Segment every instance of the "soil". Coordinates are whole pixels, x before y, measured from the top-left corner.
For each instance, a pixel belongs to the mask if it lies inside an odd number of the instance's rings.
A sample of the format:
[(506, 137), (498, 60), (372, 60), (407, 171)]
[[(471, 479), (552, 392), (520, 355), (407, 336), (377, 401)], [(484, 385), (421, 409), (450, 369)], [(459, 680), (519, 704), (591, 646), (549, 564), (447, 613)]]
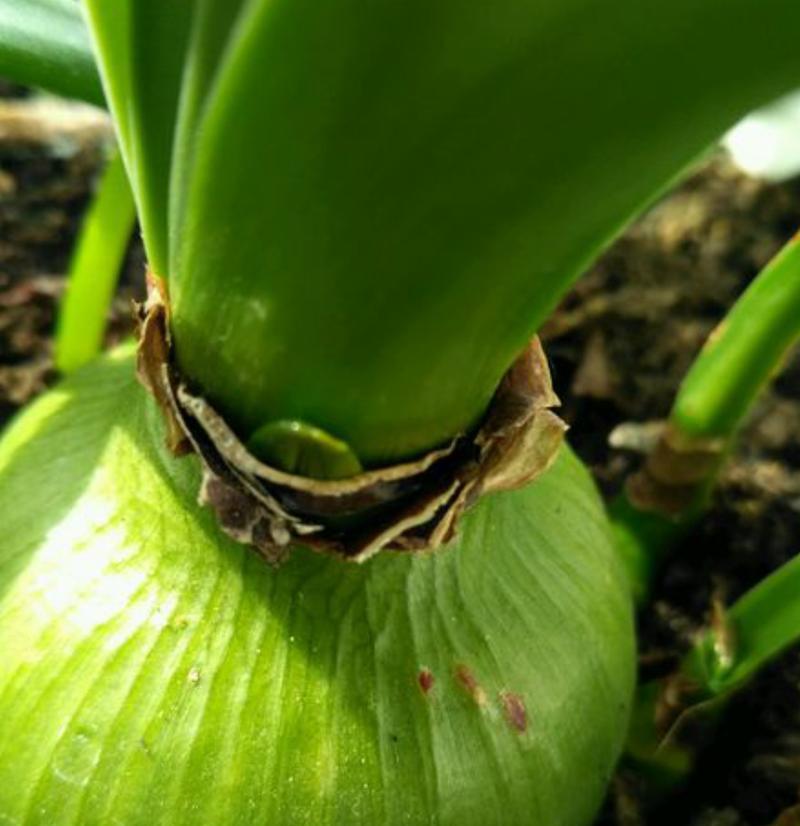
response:
[[(29, 97), (24, 89), (0, 83), (0, 428), (16, 410), (57, 378), (53, 366), (53, 340), (57, 303), (65, 287), (65, 276), (81, 217), (103, 163), (111, 133), (107, 117), (93, 108), (53, 100)], [(120, 289), (110, 310), (108, 344), (119, 340), (131, 331), (130, 300), (141, 292), (142, 252), (134, 241), (120, 281)]]
[[(617, 494), (627, 474), (638, 465), (651, 425), (666, 416), (679, 383), (707, 335), (758, 270), (800, 226), (800, 180), (778, 186), (744, 177), (720, 155), (714, 156), (628, 230), (573, 290), (543, 331), (573, 445), (589, 465), (606, 497)], [(77, 228), (103, 160), (109, 134), (105, 118), (82, 108), (66, 110), (28, 98), (25, 90), (0, 84), (0, 428), (17, 409), (57, 379), (52, 362), (54, 321)], [(770, 390), (760, 399), (721, 480), (710, 512), (670, 559), (657, 582), (654, 597), (639, 617), (642, 677), (667, 673), (707, 621), (715, 594), (731, 601), (800, 550), (800, 355), (794, 353)], [(635, 775), (620, 772), (597, 826), (789, 826), (800, 823), (800, 646), (784, 654), (732, 703), (684, 788), (654, 810), (645, 807)], [(130, 333), (130, 299), (142, 291), (143, 256), (134, 239), (109, 320), (109, 344)]]

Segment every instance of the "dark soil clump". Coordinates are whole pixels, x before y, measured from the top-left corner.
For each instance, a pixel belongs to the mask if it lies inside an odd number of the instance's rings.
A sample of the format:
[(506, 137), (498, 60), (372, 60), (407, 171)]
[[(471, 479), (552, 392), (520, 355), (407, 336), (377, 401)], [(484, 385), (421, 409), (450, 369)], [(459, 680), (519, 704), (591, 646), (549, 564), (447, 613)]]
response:
[[(53, 339), (57, 303), (64, 289), (65, 275), (81, 218), (102, 165), (111, 132), (107, 117), (97, 109), (48, 99), (26, 97), (20, 87), (0, 86), (0, 131), (0, 428), (20, 406), (57, 379), (53, 366)], [(108, 341), (118, 340), (131, 330), (130, 298), (136, 282), (141, 281), (142, 263), (135, 244), (119, 295), (112, 308)]]

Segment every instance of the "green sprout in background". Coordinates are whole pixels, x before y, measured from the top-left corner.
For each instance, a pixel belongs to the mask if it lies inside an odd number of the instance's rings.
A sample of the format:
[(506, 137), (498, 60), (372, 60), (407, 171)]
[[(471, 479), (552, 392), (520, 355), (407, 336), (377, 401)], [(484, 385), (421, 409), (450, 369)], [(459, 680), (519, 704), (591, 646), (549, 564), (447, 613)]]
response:
[(118, 275), (133, 232), (135, 208), (121, 155), (115, 154), (110, 160), (96, 191), (93, 202), (85, 217), (68, 275), (68, 289), (60, 311), (56, 336), (55, 358), (56, 366), (62, 373), (67, 374), (89, 362), (101, 352), (107, 312), (114, 292)]
[[(746, 112), (798, 86), (800, 7), (794, 0), (684, 0), (654, 5), (635, 0), (504, 0), (491, 4), (277, 0), (84, 0), (0, 0), (0, 71), (18, 80), (109, 106), (121, 154), (109, 161), (76, 250), (56, 340), (58, 366), (69, 377), (19, 416), (0, 442), (0, 822), (32, 824), (394, 824), (579, 826), (591, 823), (622, 751), (652, 774), (678, 780), (690, 761), (658, 722), (664, 684), (634, 687), (633, 603), (645, 600), (660, 562), (702, 511), (743, 417), (800, 332), (800, 244), (795, 240), (758, 276), (701, 354), (680, 391), (661, 442), (623, 498), (606, 512), (585, 468), (565, 444), (548, 470), (528, 488), (481, 497), (446, 548), (426, 553), (384, 551), (360, 566), (299, 547), (276, 569), (227, 536), (197, 497), (202, 467), (197, 457), (178, 460), (165, 449), (162, 413), (136, 381), (130, 344), (100, 356), (105, 312), (137, 216), (154, 284), (162, 291), (174, 359), (168, 367), (219, 411), (237, 438), (280, 474), (341, 486), (363, 473), (414, 461), (476, 432), (508, 369), (574, 281), (610, 240)], [(686, 689), (682, 715), (711, 700), (717, 709), (769, 659), (800, 637), (793, 561), (731, 606), (670, 679)], [(332, 525), (369, 524), (385, 503)]]

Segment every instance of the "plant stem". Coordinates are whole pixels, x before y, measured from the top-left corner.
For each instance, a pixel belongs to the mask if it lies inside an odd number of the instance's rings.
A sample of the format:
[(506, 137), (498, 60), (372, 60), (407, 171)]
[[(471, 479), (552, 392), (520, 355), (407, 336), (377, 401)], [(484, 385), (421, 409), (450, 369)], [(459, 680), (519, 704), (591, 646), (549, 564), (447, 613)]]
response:
[(800, 235), (796, 235), (752, 283), (712, 335), (684, 381), (671, 414), (671, 424), (689, 438), (729, 438), (734, 435), (761, 390), (780, 367), (788, 350), (800, 336)]
[[(639, 0), (615, 0), (598, 6), (596, 0), (505, 1), (466, 8), (460, 0), (377, 4), (366, 12), (356, 1), (252, 0), (220, 28), (226, 37), (173, 37), (161, 2), (146, 14), (126, 0), (140, 26), (121, 26), (118, 5), (89, 0), (96, 45), (121, 133), (155, 123), (152, 151), (129, 163), (136, 190), (156, 194), (167, 156), (174, 160), (168, 233), (163, 232), (162, 198), (151, 198), (143, 221), (151, 268), (169, 282), (176, 351), (183, 373), (203, 390), (244, 440), (269, 423), (294, 420), (323, 430), (350, 445), (365, 467), (411, 457), (471, 428), (482, 415), (500, 379), (566, 290), (612, 237), (739, 117), (755, 106), (792, 88), (797, 80), (796, 42), (800, 34), (800, 9), (794, 0), (701, 0), (644, 4)], [(177, 55), (184, 47), (208, 51), (207, 71), (183, 73), (181, 60), (159, 60), (159, 76), (168, 94), (146, 95), (153, 83), (126, 83), (155, 55)], [(174, 139), (166, 101), (186, 99), (191, 129), (181, 129), (171, 157), (165, 150)], [(128, 110), (140, 112), (140, 123), (124, 117)]]
[(642, 472), (631, 479), (626, 492), (611, 508), (615, 529), (637, 593), (643, 597), (663, 555), (678, 541), (703, 511), (719, 471), (739, 429), (761, 390), (780, 368), (790, 348), (800, 337), (800, 236), (795, 236), (754, 280), (711, 336), (684, 380), (675, 401), (665, 432)]
[(114, 152), (104, 171), (92, 203), (84, 219), (69, 271), (66, 293), (59, 312), (55, 342), (55, 359), (57, 368), (64, 373), (69, 373), (95, 358), (101, 350), (108, 310), (120, 270), (135, 223), (135, 208), (124, 165), (118, 152)]
[(692, 525), (690, 520), (670, 517), (660, 514), (641, 510), (632, 503), (626, 494), (622, 494), (609, 505), (609, 514), (616, 546), (628, 573), (633, 597), (636, 605), (642, 605), (646, 602), (653, 579), (664, 557), (680, 540)]

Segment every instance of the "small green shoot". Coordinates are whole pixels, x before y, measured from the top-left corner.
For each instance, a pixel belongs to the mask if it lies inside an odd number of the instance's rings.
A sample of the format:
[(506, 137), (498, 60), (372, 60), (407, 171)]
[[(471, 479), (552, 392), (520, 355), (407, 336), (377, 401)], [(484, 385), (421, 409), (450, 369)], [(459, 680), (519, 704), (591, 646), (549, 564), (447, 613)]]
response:
[[(795, 236), (755, 279), (711, 337), (682, 384), (666, 431), (674, 444), (689, 446), (684, 456), (707, 455), (693, 448), (714, 445), (712, 459), (690, 483), (691, 501), (683, 512), (671, 515), (641, 509), (626, 495), (615, 504), (613, 515), (616, 536), (639, 599), (644, 598), (660, 561), (702, 514), (719, 471), (750, 408), (765, 385), (781, 367), (790, 348), (800, 339), (800, 236)], [(730, 697), (781, 651), (800, 640), (800, 557), (794, 558), (757, 585), (727, 610), (720, 601), (713, 604), (710, 628), (692, 648), (675, 673), (664, 679), (642, 685), (638, 691), (628, 753), (663, 788), (680, 781), (692, 764), (692, 752), (681, 743), (680, 731), (688, 721), (702, 719), (711, 726), (720, 718)], [(684, 473), (687, 464), (679, 454), (673, 467)], [(663, 464), (651, 470), (651, 474), (663, 473)]]
[(101, 179), (94, 199), (85, 217), (69, 270), (66, 294), (59, 313), (55, 343), (55, 360), (58, 370), (66, 375), (95, 358), (101, 352), (108, 310), (135, 222), (135, 207), (121, 156), (116, 151), (110, 159)]
[[(755, 279), (711, 336), (680, 388), (659, 448), (658, 466), (646, 470), (667, 495), (676, 491), (687, 503), (680, 511), (668, 513), (659, 510), (657, 502), (637, 503), (630, 491), (613, 504), (612, 513), (618, 543), (628, 564), (636, 593), (643, 598), (662, 557), (694, 523), (704, 510), (717, 475), (738, 431), (761, 390), (780, 369), (789, 350), (800, 337), (800, 236), (795, 236)], [(673, 465), (665, 471), (663, 460), (666, 453)], [(686, 484), (688, 464), (691, 481)]]
[(741, 687), (772, 659), (800, 639), (800, 555), (777, 569), (734, 603), (725, 613), (725, 625), (729, 630), (732, 646), (724, 646), (719, 644), (720, 630), (712, 627), (694, 646), (682, 665), (682, 671), (696, 683), (701, 694), (712, 697), (730, 694)]
[(689, 438), (715, 438), (728, 439), (734, 436), (761, 390), (781, 367), (787, 352), (800, 336), (800, 234), (779, 253), (753, 282), (713, 334), (685, 379), (671, 414), (671, 423)]

